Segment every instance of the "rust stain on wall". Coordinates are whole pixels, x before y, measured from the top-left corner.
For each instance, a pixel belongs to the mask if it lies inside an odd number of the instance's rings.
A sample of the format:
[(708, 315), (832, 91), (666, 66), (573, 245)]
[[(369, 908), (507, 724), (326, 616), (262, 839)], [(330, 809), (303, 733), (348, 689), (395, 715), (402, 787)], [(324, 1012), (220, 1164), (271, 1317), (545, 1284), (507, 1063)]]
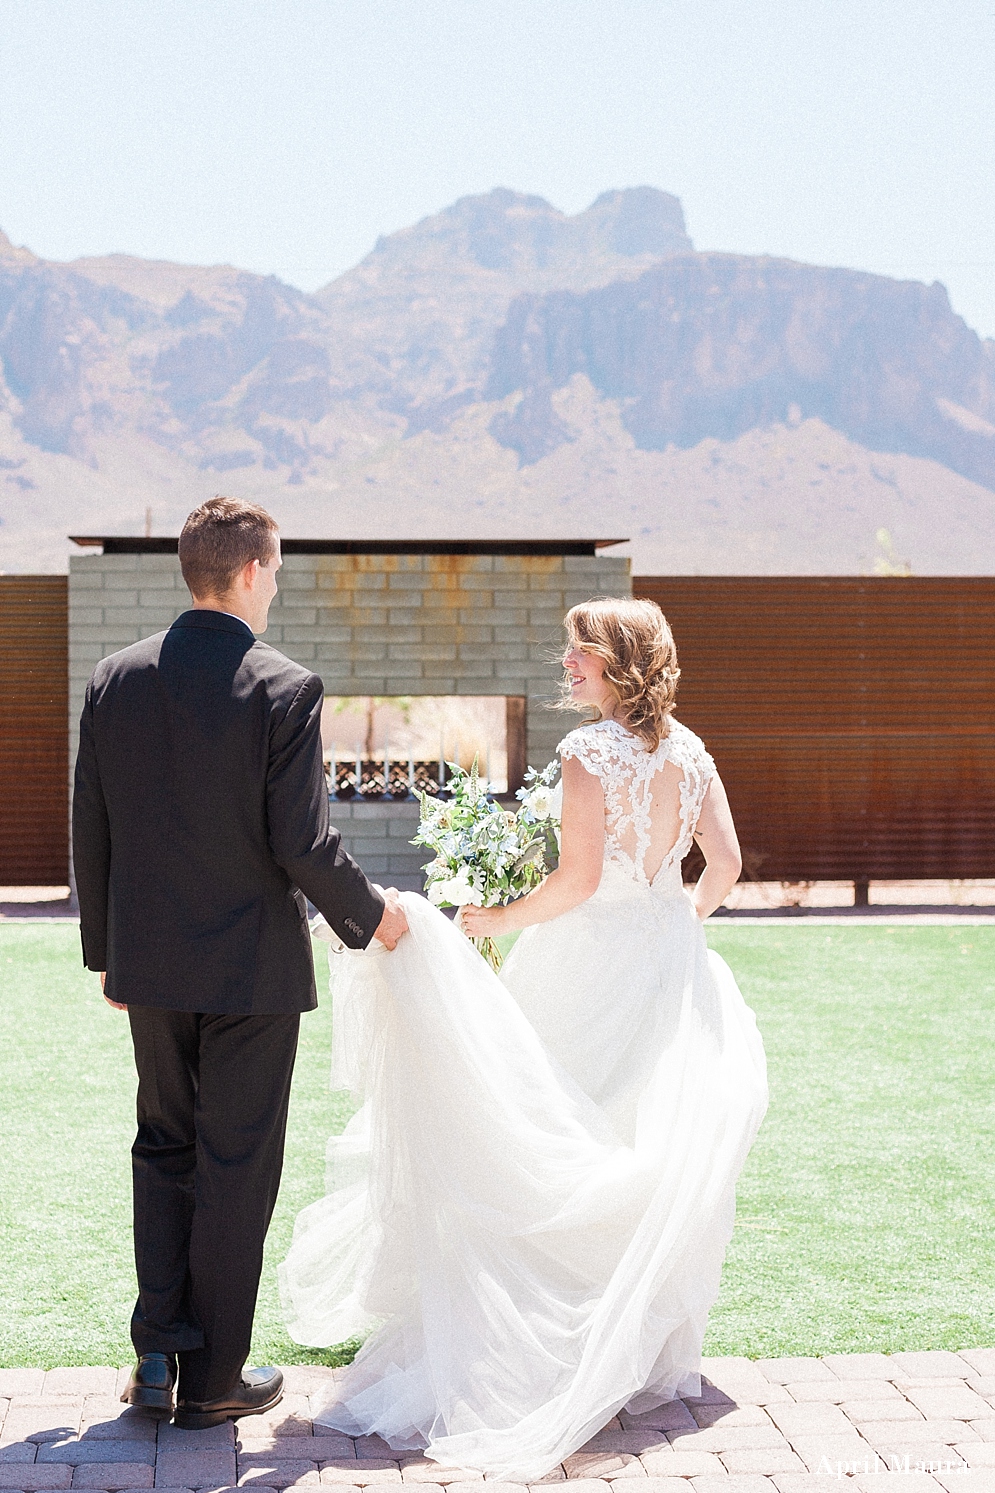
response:
[(346, 557), (350, 562), (349, 569), (356, 573), (395, 572), (399, 569), (399, 562), (401, 558), (408, 558), (392, 554), (374, 555), (354, 554)]
[(459, 576), (476, 569), (476, 557), (461, 555), (440, 554), (426, 557), (428, 562), (427, 568), (430, 573), (437, 573), (446, 575)]

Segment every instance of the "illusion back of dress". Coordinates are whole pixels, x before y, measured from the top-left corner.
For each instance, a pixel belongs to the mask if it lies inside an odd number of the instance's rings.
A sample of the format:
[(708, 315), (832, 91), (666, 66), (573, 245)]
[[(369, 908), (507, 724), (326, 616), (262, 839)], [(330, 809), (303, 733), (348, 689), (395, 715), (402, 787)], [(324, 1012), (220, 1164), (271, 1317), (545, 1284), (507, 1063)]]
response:
[(671, 720), (669, 734), (650, 752), (643, 741), (613, 719), (582, 726), (569, 734), (558, 746), (562, 757), (574, 757), (601, 782), (605, 799), (605, 864), (616, 864), (640, 885), (670, 889), (680, 885), (680, 865), (690, 848), (709, 782), (716, 768), (700, 740), (677, 720)]

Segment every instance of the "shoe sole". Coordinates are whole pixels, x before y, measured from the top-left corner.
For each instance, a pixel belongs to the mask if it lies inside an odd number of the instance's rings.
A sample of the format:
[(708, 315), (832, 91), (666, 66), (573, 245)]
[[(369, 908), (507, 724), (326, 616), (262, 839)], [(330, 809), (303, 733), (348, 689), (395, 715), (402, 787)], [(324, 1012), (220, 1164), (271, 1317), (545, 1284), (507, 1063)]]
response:
[(173, 1391), (140, 1386), (136, 1386), (121, 1396), (121, 1402), (146, 1411), (159, 1418), (169, 1418), (173, 1412)]
[(266, 1413), (280, 1403), (284, 1392), (282, 1388), (265, 1403), (249, 1408), (239, 1409), (233, 1408), (215, 1411), (195, 1412), (177, 1409), (173, 1416), (173, 1423), (177, 1428), (196, 1430), (203, 1430), (248, 1416)]

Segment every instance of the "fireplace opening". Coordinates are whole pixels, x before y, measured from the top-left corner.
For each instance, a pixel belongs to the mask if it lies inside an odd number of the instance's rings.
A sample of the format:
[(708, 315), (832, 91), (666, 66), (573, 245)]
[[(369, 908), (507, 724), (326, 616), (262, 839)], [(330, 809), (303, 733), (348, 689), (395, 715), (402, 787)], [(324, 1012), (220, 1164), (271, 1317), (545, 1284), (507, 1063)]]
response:
[(513, 796), (523, 783), (525, 768), (525, 696), (328, 696), (322, 709), (322, 745), (330, 794), (335, 798), (403, 801), (424, 792), (433, 795), (445, 794), (452, 763), (468, 770), (476, 759), (479, 776), (488, 782), (488, 791), (497, 796)]

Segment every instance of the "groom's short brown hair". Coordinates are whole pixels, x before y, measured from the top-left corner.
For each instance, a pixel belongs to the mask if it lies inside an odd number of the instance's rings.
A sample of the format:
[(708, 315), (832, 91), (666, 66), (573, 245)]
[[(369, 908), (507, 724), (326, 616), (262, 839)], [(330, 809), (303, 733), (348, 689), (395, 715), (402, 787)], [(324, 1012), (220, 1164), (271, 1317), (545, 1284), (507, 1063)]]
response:
[(263, 507), (231, 497), (218, 495), (203, 504), (187, 517), (179, 538), (179, 559), (184, 580), (194, 598), (223, 597), (229, 592), (239, 572), (255, 558), (264, 564), (272, 558), (276, 547), (277, 523)]

